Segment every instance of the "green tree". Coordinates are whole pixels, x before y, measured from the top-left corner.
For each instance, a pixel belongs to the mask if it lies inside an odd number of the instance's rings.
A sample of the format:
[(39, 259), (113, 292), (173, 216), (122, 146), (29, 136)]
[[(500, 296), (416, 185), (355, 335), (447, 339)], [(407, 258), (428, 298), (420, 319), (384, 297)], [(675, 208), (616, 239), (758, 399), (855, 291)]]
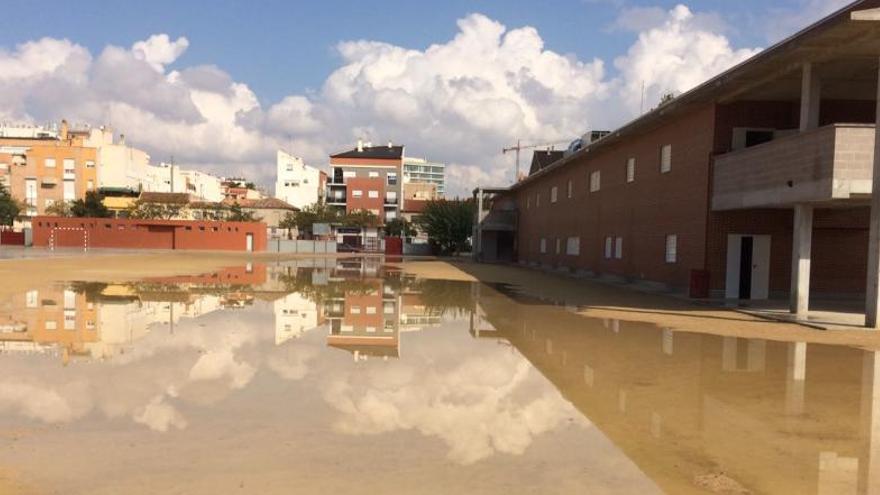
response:
[(254, 212), (250, 211), (244, 211), (239, 203), (235, 202), (230, 206), (227, 218), (228, 221), (241, 222), (257, 222), (261, 220), (261, 218), (256, 216)]
[(452, 200), (440, 199), (427, 202), (421, 215), (416, 219), (421, 230), (427, 234), (431, 243), (442, 255), (452, 255), (457, 254), (467, 249), (468, 240), (472, 233), (475, 211), (475, 203), (471, 200)]
[(140, 199), (134, 202), (134, 207), (130, 214), (130, 218), (137, 219), (163, 219), (165, 220), (179, 218), (186, 209), (186, 205), (181, 203), (160, 203), (144, 201)]
[(0, 182), (0, 225), (6, 225), (11, 226), (18, 217), (22, 209), (21, 205), (13, 198), (4, 183)]
[(69, 217), (73, 216), (71, 209), (71, 201), (57, 201), (45, 208), (45, 214), (50, 216), (65, 217)]
[(70, 207), (70, 212), (72, 216), (77, 217), (100, 218), (107, 218), (112, 216), (111, 212), (103, 203), (103, 196), (95, 191), (88, 191), (84, 198), (78, 199), (71, 202)]
[(413, 237), (417, 235), (417, 232), (411, 223), (401, 218), (396, 218), (386, 222), (384, 229), (386, 236), (401, 237)]
[(338, 209), (327, 205), (323, 202), (319, 202), (306, 206), (299, 211), (288, 213), (279, 225), (283, 228), (291, 229), (295, 228), (301, 233), (307, 232), (311, 233), (313, 224), (317, 223), (336, 224), (341, 221)]
[(359, 209), (347, 213), (342, 219), (343, 226), (352, 227), (366, 228), (370, 227), (377, 227), (381, 224), (379, 217), (371, 211), (363, 209)]

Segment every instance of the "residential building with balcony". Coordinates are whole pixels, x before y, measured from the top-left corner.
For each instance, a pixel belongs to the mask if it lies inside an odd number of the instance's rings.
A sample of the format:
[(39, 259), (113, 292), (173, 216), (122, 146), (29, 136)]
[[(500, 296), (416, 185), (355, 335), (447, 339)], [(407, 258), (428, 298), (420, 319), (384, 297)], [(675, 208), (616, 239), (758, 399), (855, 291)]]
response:
[(475, 191), (480, 216), (475, 232), (476, 257), (488, 260), (504, 260), (635, 281), (651, 281), (676, 290), (707, 284), (710, 294), (741, 300), (790, 297), (792, 313), (807, 316), (810, 295), (848, 296), (865, 301), (867, 325), (876, 326), (880, 270), (880, 197), (871, 192), (880, 177), (876, 130), (880, 60), (880, 0), (864, 0), (853, 3), (706, 82), (546, 166), (508, 188), (480, 188)]
[(367, 210), (375, 214), (383, 222), (399, 217), (402, 186), (402, 165), (404, 158), (404, 146), (396, 146), (389, 142), (386, 146), (373, 146), (359, 140), (356, 148), (330, 156), (331, 173), (327, 185), (327, 204), (338, 207), (347, 213), (358, 210)]

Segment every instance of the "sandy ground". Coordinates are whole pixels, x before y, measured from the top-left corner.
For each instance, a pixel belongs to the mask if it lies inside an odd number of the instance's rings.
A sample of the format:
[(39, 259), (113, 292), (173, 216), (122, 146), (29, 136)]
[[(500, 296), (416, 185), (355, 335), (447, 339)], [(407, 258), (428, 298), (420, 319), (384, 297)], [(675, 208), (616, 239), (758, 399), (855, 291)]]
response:
[(645, 322), (679, 331), (694, 332), (746, 338), (757, 338), (780, 341), (848, 345), (871, 349), (880, 349), (880, 332), (857, 329), (839, 330), (819, 330), (796, 324), (772, 321), (736, 311), (704, 305), (660, 294), (652, 294), (588, 279), (577, 279), (527, 268), (480, 264), (464, 261), (445, 262), (441, 261), (416, 261), (400, 264), (403, 270), (415, 276), (511, 285), (525, 296), (544, 300), (549, 304), (563, 303), (574, 312), (595, 318)]

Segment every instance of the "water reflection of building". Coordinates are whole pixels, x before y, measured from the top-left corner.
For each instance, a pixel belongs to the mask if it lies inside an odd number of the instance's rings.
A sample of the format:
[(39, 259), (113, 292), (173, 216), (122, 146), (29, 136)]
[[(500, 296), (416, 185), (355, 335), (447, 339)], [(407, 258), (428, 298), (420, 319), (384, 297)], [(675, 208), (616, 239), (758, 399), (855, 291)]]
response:
[(85, 294), (79, 294), (73, 290), (60, 288), (48, 288), (43, 290), (31, 290), (6, 297), (2, 305), (3, 310), (0, 314), (0, 351), (11, 352), (44, 352), (46, 346), (54, 346), (66, 360), (73, 356), (88, 354), (87, 346), (100, 340), (101, 332), (95, 304), (86, 300)]
[(249, 265), (244, 267), (224, 269), (204, 275), (154, 278), (131, 284), (76, 283), (69, 286), (47, 287), (0, 297), (0, 352), (34, 352), (61, 355), (65, 361), (75, 357), (82, 357), (106, 359), (121, 353), (150, 332), (162, 327), (171, 333), (182, 318), (197, 318), (221, 309), (250, 304), (263, 293), (250, 289), (266, 282), (266, 268), (260, 265)]
[(517, 303), (495, 290), (481, 286), (471, 334), (481, 338), (501, 339), (512, 344), (623, 452), (668, 493), (704, 493), (711, 487), (723, 486), (729, 493), (880, 494), (880, 363), (876, 352), (846, 347), (717, 336), (667, 330), (640, 323), (589, 319), (549, 305)]
[(349, 280), (342, 295), (327, 300), (325, 309), (330, 325), (330, 333), (327, 338), (327, 344), (332, 347), (345, 350), (352, 353), (356, 361), (370, 357), (399, 357), (400, 349), (399, 300), (394, 290), (380, 279)]
[(324, 317), (321, 306), (300, 293), (293, 292), (274, 301), (273, 306), (275, 321), (275, 344), (279, 345), (291, 339), (298, 338), (307, 331), (317, 328), (324, 323)]

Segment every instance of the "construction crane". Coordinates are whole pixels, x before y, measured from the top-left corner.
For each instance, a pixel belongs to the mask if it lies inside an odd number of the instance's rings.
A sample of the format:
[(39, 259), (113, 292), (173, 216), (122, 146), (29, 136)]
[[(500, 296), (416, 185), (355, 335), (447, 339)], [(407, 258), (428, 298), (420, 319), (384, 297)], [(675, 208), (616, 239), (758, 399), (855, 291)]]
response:
[(507, 147), (502, 149), (502, 154), (506, 154), (511, 151), (515, 152), (516, 163), (514, 183), (518, 182), (520, 173), (520, 151), (522, 150), (546, 147), (552, 147), (558, 144), (568, 144), (568, 141), (561, 141), (546, 143), (527, 145), (522, 145), (520, 140), (518, 138), (516, 146)]

